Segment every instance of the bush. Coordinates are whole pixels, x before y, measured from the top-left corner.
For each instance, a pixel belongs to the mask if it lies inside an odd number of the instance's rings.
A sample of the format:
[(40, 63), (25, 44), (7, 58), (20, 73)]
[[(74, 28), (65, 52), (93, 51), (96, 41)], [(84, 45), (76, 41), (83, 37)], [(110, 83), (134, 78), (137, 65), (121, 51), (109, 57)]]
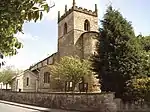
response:
[(142, 78), (138, 79), (140, 78), (136, 79), (136, 78), (131, 80), (126, 83), (126, 92), (124, 96), (125, 96), (124, 99), (130, 101), (128, 100), (133, 101), (148, 101), (149, 103), (150, 99), (150, 78), (146, 77), (147, 78)]

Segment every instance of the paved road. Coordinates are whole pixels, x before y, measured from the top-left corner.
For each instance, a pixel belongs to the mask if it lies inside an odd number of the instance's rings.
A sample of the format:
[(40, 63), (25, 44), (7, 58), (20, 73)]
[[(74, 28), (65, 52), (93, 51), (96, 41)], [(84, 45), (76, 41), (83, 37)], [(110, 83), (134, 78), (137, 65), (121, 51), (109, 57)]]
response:
[[(29, 106), (26, 105), (26, 106), (22, 104), (20, 104), (9, 102), (9, 103), (5, 101), (0, 101), (0, 112), (79, 112), (77, 111), (68, 111), (64, 110), (52, 109), (48, 109), (39, 107), (31, 106), (27, 105)], [(28, 108), (32, 108), (31, 107), (34, 109), (28, 109)], [(17, 105), (17, 106), (14, 105), (18, 104)], [(21, 105), (23, 107), (20, 107)], [(18, 106), (19, 104), (20, 106)], [(27, 108), (25, 107), (29, 107)]]
[(0, 112), (40, 112), (40, 111), (29, 109), (15, 106), (6, 104), (0, 103)]

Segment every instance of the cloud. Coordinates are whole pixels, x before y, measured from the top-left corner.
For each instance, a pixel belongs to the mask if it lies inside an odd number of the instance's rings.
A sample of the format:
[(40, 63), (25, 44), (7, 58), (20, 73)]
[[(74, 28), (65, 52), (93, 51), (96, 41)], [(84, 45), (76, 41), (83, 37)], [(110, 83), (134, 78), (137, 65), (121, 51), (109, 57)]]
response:
[[(37, 50), (35, 49), (34, 49), (36, 45), (36, 43), (40, 41), (37, 40), (39, 40), (39, 37), (37, 36), (35, 36), (30, 33), (25, 32), (24, 34), (22, 33), (18, 33), (15, 35), (18, 39), (20, 41), (23, 43), (23, 48), (22, 48), (18, 50), (18, 54), (10, 57), (7, 57), (3, 60), (7, 63), (6, 64), (4, 67), (12, 65), (16, 68), (25, 69), (27, 69), (30, 65), (36, 61), (36, 58), (35, 58), (37, 54), (33, 52), (35, 51), (33, 50)], [(36, 42), (34, 41), (38, 41), (37, 42)]]
[[(49, 13), (44, 13), (44, 19), (49, 20), (53, 20), (57, 18), (58, 12), (59, 10), (61, 12), (61, 16), (63, 14), (65, 9), (65, 5), (67, 5), (69, 10), (69, 8), (71, 8), (73, 0), (52, 0), (54, 1), (50, 0), (47, 0), (47, 1), (50, 6), (54, 4), (52, 3), (55, 3), (55, 7), (51, 8)], [(98, 8), (100, 5), (100, 1), (98, 0), (91, 0), (93, 1), (89, 0), (76, 0), (76, 5), (79, 6), (93, 10), (96, 8), (94, 8), (95, 4), (98, 4)]]
[(34, 36), (30, 33), (25, 33), (27, 32), (23, 33), (19, 32), (20, 33), (15, 34), (15, 37), (17, 37), (19, 41), (23, 42), (26, 41), (36, 41), (40, 38), (38, 36)]
[(18, 54), (14, 56), (10, 57), (7, 57), (5, 58), (6, 64), (5, 66), (10, 66), (11, 65), (15, 66), (15, 68), (25, 69), (29, 67), (31, 63), (27, 58), (26, 56), (28, 55), (24, 53), (27, 53), (23, 50), (25, 49), (20, 49)]

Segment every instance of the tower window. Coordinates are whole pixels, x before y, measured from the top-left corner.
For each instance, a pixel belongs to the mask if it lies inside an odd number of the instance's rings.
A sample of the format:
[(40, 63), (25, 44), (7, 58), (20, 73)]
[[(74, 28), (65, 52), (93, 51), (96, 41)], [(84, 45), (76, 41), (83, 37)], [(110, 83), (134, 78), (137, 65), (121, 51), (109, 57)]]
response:
[(64, 35), (67, 34), (67, 23), (65, 23), (64, 26)]
[(44, 75), (44, 83), (50, 83), (50, 73), (49, 72), (45, 72)]
[(84, 25), (84, 30), (86, 31), (90, 31), (90, 22), (87, 20), (85, 20)]

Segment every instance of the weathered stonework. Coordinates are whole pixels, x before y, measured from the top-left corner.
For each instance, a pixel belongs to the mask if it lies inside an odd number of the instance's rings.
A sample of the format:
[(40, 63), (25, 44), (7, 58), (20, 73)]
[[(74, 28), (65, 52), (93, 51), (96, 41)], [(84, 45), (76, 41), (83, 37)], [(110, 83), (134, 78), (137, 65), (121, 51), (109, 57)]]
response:
[(51, 108), (69, 110), (77, 110), (83, 112), (116, 112), (117, 110), (117, 106), (115, 102), (114, 101), (114, 94), (112, 93), (91, 93), (88, 94), (84, 93), (47, 93), (49, 94), (43, 93), (24, 93), (10, 92), (0, 91), (0, 100), (10, 101), (24, 104), (28, 104), (37, 106)]
[[(37, 85), (38, 75), (37, 75), (30, 71), (25, 71), (25, 72), (23, 76), (23, 90), (21, 91), (26, 92), (36, 92), (37, 90)], [(30, 84), (27, 85), (27, 78), (29, 78), (29, 82), (28, 83)]]
[[(37, 90), (38, 81), (37, 83), (38, 79), (38, 75), (36, 74), (35, 74), (29, 70), (27, 70), (17, 76), (14, 80), (12, 86), (12, 91), (16, 91), (20, 92), (18, 91), (23, 92), (36, 92)], [(28, 82), (28, 86), (27, 83), (27, 78), (29, 79)]]
[[(28, 77), (34, 80), (33, 81), (31, 84), (33, 84), (33, 87), (25, 87), (25, 91), (27, 91), (31, 92), (31, 88), (35, 88), (35, 91), (42, 92), (48, 92), (52, 91), (50, 85), (51, 84), (45, 84), (43, 80), (44, 80), (44, 73), (47, 72), (51, 72), (49, 65), (52, 65), (60, 61), (61, 58), (65, 56), (77, 56), (81, 58), (82, 59), (89, 59), (90, 56), (94, 54), (95, 50), (95, 46), (96, 40), (98, 33), (98, 22), (97, 7), (95, 4), (95, 10), (93, 11), (76, 6), (75, 3), (74, 3), (72, 7), (68, 10), (67, 11), (67, 6), (65, 6), (65, 12), (61, 17), (60, 15), (60, 11), (58, 14), (58, 52), (53, 54), (50, 56), (35, 64), (27, 70), (31, 72), (21, 74), (25, 76), (22, 76), (26, 78)], [(85, 29), (85, 21), (88, 21), (88, 30)], [(20, 77), (20, 82), (22, 82), (22, 83), (26, 82), (25, 79), (21, 78)], [(33, 75), (34, 73), (37, 77), (37, 78), (36, 82), (34, 78), (33, 79)], [(18, 88), (18, 85), (15, 85), (17, 86), (13, 88)], [(66, 24), (66, 28), (65, 26)]]
[(95, 3), (95, 11), (89, 10), (81, 7), (75, 6), (75, 4), (73, 4), (73, 5), (67, 12), (67, 6), (65, 6), (65, 12), (60, 18), (60, 13), (59, 11), (58, 18), (58, 23), (64, 19), (70, 14), (75, 11), (78, 12), (83, 13), (87, 15), (93, 16), (94, 17), (98, 17), (97, 3), (96, 5)]
[(82, 34), (82, 33), (86, 32), (84, 29), (84, 24), (85, 20), (88, 20), (90, 24), (90, 31), (93, 31), (98, 32), (98, 27), (99, 29), (98, 24), (98, 17), (94, 17), (86, 14), (85, 13), (75, 12), (77, 11), (73, 12), (74, 14), (74, 31), (75, 29), (74, 36), (74, 43), (76, 43), (76, 42)]
[[(39, 81), (38, 92), (50, 92), (51, 90), (50, 83), (44, 83), (44, 73), (46, 72), (50, 72), (51, 71), (50, 67), (46, 66), (44, 68), (43, 66), (40, 70), (39, 74), (39, 78), (40, 80)], [(51, 75), (51, 74), (50, 73), (50, 75)]]
[(82, 34), (78, 40), (75, 45), (76, 50), (74, 51), (76, 51), (75, 54), (76, 54), (82, 59), (88, 59), (92, 56), (90, 55), (93, 55), (95, 51), (96, 53), (96, 47), (97, 39), (95, 38), (97, 38), (99, 34), (96, 32), (92, 31), (90, 32), (86, 32)]
[[(95, 15), (91, 15), (96, 13), (92, 12), (93, 11), (88, 11), (92, 13), (93, 14), (87, 14), (88, 10), (86, 9), (84, 9), (76, 7), (71, 9), (70, 8), (70, 13), (66, 12), (59, 20), (58, 25), (58, 48), (59, 58), (63, 57), (64, 56), (68, 56), (73, 55), (71, 56), (78, 55), (75, 53), (77, 53), (75, 44), (79, 41), (82, 34), (86, 32), (84, 29), (84, 24), (85, 20), (88, 20), (90, 24), (90, 31), (93, 31), (98, 32), (98, 17)], [(67, 34), (64, 35), (64, 24), (67, 23)], [(86, 37), (81, 41), (85, 41), (84, 39), (89, 38), (90, 38), (87, 34)], [(89, 44), (87, 45), (92, 44), (92, 40)]]
[(4, 91), (0, 90), (0, 100), (10, 101), (13, 102), (32, 105), (43, 107), (59, 109), (63, 109), (67, 111), (68, 112), (67, 110), (77, 110), (80, 112), (150, 112), (150, 104), (146, 103), (148, 102), (144, 102), (141, 104), (135, 104), (127, 102), (125, 103), (122, 102), (121, 99), (115, 99), (113, 93), (71, 93), (37, 93), (31, 92), (33, 93), (27, 92), (29, 93), (22, 92), (18, 92)]

